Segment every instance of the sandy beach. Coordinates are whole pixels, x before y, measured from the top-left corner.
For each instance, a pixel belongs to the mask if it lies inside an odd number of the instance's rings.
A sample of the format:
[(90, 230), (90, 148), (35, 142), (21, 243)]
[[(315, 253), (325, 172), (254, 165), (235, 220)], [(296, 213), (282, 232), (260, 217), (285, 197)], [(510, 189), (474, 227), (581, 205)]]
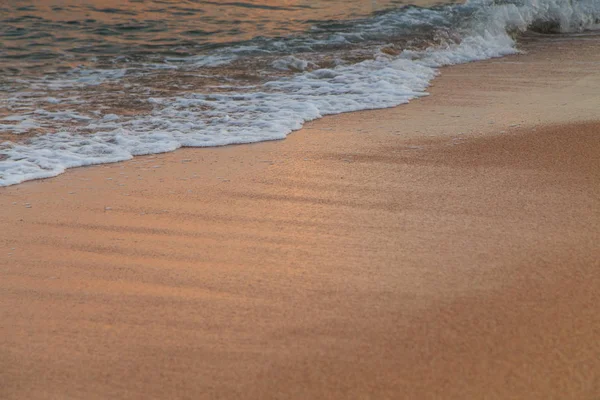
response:
[(102, 166), (75, 169), (55, 178), (0, 188), (0, 399), (564, 399), (595, 400), (600, 394), (600, 35), (578, 36), (526, 37), (521, 45), (525, 54), (444, 68), (429, 90), (431, 95), (396, 108), (331, 116), (309, 124), (283, 141), (219, 148), (189, 149)]

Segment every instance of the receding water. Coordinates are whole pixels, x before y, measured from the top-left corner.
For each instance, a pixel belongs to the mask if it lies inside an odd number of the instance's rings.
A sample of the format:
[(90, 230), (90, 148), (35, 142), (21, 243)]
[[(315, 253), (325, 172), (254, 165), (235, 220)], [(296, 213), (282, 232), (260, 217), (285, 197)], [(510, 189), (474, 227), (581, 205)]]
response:
[[(402, 1), (384, 0), (259, 0), (239, 1), (165, 0), (4, 0), (0, 6), (0, 67), (5, 74), (32, 70), (76, 67), (99, 59), (109, 62), (117, 57), (161, 61), (166, 57), (192, 56), (211, 48), (249, 40), (260, 36), (281, 37), (309, 30), (313, 25), (322, 24), (335, 30), (335, 22), (364, 17), (402, 5)], [(418, 0), (411, 3), (423, 6), (433, 5), (434, 1)]]
[(596, 29), (600, 15), (600, 0), (473, 0), (440, 4), (425, 0), (410, 3), (388, 0), (250, 0), (242, 1), (154, 0), (5, 0), (0, 6), (0, 187), (32, 179), (54, 176), (71, 167), (125, 160), (137, 155), (171, 151), (183, 146), (203, 147), (281, 139), (307, 121), (336, 113), (395, 106), (424, 95), (439, 66), (497, 57), (518, 52), (515, 37), (533, 27), (562, 32)]

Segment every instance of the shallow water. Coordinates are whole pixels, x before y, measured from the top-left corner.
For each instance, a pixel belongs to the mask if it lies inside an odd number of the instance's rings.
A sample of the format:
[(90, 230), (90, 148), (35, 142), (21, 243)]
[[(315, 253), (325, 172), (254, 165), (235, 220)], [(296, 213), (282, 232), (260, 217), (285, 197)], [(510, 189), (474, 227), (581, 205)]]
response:
[[(262, 0), (228, 1), (176, 0), (43, 0), (10, 0), (0, 5), (0, 67), (5, 74), (43, 67), (50, 69), (73, 67), (100, 59), (110, 62), (116, 57), (162, 61), (166, 57), (194, 55), (208, 49), (248, 40), (261, 36), (276, 37), (306, 31), (318, 23), (327, 29), (335, 29), (337, 21), (359, 18), (399, 6), (402, 2), (387, 0), (310, 0)], [(411, 3), (422, 6), (432, 5), (432, 1), (422, 0)]]
[(171, 151), (183, 146), (203, 147), (281, 139), (307, 121), (330, 114), (395, 106), (427, 94), (425, 90), (441, 66), (496, 57), (517, 52), (516, 36), (534, 27), (563, 32), (575, 32), (598, 28), (600, 4), (597, 0), (478, 0), (437, 5), (425, 0), (410, 6), (397, 1), (326, 0), (250, 1), (233, 2), (154, 0), (139, 1), (95, 0), (13, 0), (0, 6), (0, 141), (0, 186), (14, 184), (26, 180), (54, 176), (71, 167), (125, 160), (137, 155)]

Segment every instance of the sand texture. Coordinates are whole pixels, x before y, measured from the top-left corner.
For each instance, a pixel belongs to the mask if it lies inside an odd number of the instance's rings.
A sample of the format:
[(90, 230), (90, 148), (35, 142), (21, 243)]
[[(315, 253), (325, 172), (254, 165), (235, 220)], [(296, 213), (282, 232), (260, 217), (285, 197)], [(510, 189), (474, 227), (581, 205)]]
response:
[(526, 54), (443, 69), (427, 97), (398, 108), (333, 116), (308, 125), (284, 141), (211, 149), (188, 149), (111, 165), (74, 169), (58, 177), (0, 189), (0, 399), (570, 399), (600, 399), (600, 37), (591, 35), (528, 37), (523, 44)]

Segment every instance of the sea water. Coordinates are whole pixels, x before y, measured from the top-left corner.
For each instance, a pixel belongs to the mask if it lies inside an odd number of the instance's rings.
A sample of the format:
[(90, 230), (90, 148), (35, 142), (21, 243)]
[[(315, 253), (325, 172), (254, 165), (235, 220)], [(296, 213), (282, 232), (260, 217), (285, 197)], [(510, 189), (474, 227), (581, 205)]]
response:
[(329, 114), (397, 106), (424, 95), (441, 66), (498, 57), (518, 52), (517, 36), (529, 30), (551, 33), (599, 29), (600, 0), (474, 0), (433, 5), (433, 1), (423, 0), (407, 6), (394, 1), (352, 0), (250, 0), (234, 2), (194, 0), (9, 0), (0, 5), (0, 186), (55, 176), (72, 167), (129, 160), (132, 156), (172, 151), (183, 146), (196, 147), (218, 146), (281, 139), (307, 122)]

